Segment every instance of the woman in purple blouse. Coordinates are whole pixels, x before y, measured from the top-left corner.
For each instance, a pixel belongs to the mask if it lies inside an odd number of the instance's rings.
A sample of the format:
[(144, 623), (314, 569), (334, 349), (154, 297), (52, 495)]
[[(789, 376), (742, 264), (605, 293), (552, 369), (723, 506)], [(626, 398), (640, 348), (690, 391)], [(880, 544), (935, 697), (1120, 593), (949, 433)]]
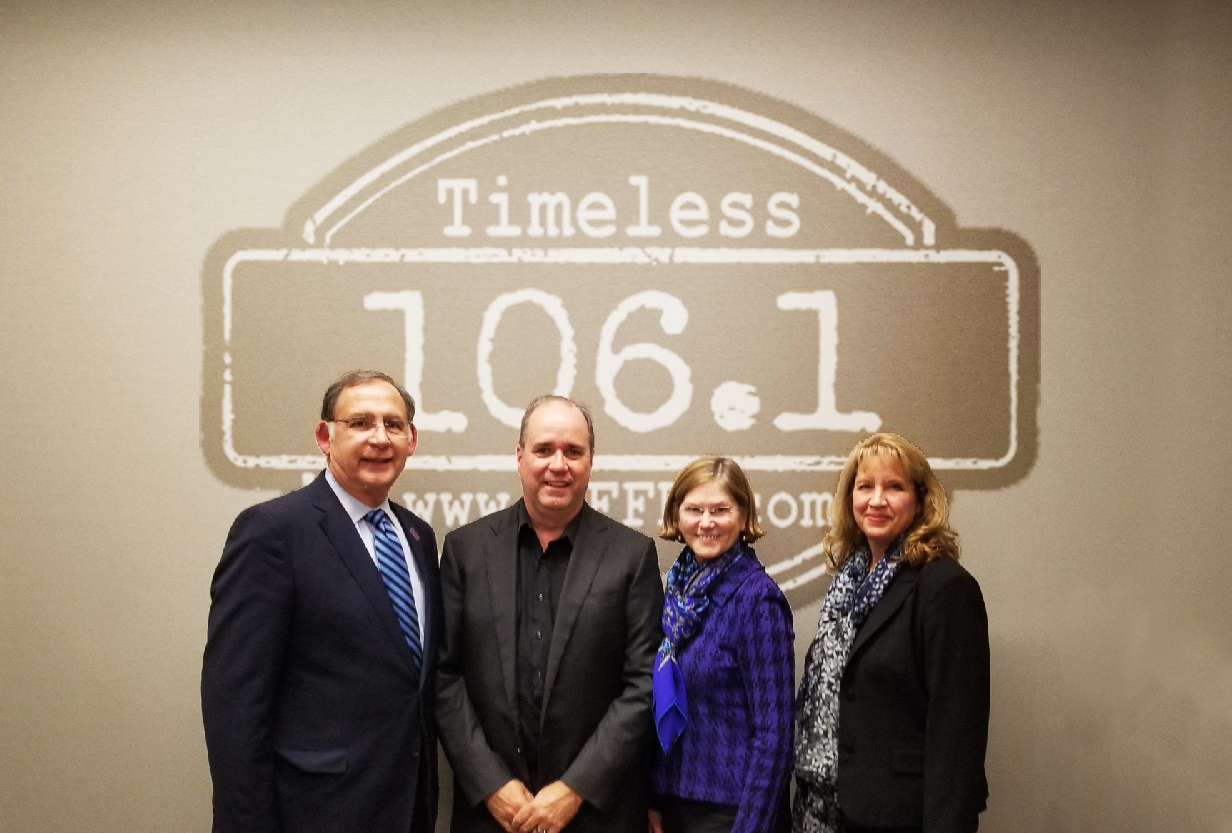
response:
[(794, 662), (793, 616), (787, 601), (749, 545), (762, 536), (751, 487), (742, 469), (728, 457), (702, 457), (680, 470), (666, 500), (661, 537), (686, 545), (668, 574), (663, 617), (664, 638), (654, 665), (654, 714), (658, 742), (652, 774), (650, 833), (768, 833), (787, 823), (786, 796), (792, 753)]

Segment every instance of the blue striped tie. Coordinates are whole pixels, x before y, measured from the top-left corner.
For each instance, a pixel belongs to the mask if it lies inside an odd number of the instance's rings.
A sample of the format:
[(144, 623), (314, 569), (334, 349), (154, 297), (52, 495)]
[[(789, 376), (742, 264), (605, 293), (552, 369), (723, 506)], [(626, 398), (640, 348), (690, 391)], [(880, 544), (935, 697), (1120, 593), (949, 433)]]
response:
[(398, 619), (414, 658), (415, 671), (419, 673), (422, 663), (422, 651), (418, 616), (407, 563), (401, 545), (390, 520), (384, 511), (378, 508), (367, 513), (364, 518), (374, 529), (374, 544), (378, 569), (385, 584)]

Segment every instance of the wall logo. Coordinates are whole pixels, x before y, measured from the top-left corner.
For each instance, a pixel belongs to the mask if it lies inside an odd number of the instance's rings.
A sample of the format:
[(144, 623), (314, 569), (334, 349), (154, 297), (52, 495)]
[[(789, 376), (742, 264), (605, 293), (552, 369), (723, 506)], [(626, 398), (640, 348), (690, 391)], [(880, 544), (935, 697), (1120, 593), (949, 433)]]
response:
[(310, 436), (322, 388), (343, 370), (363, 366), (399, 372), (419, 404), (420, 446), (395, 492), (442, 531), (517, 499), (513, 451), (522, 407), (547, 389), (587, 401), (595, 412), (599, 445), (589, 498), (594, 506), (652, 535), (673, 472), (700, 452), (737, 456), (753, 480), (769, 536), (758, 549), (794, 602), (811, 601), (824, 586), (817, 542), (835, 472), (856, 440), (875, 429), (897, 430), (918, 442), (951, 488), (998, 488), (1022, 478), (1034, 462), (1039, 369), (1039, 269), (1027, 243), (1005, 231), (960, 229), (943, 203), (883, 154), (812, 114), (745, 89), (696, 79), (632, 75), (551, 79), (462, 102), (407, 126), (342, 165), (289, 211), (284, 229), (233, 231), (215, 244), (202, 271), (205, 328), (202, 451), (220, 479), (240, 487), (292, 488), (324, 465)]

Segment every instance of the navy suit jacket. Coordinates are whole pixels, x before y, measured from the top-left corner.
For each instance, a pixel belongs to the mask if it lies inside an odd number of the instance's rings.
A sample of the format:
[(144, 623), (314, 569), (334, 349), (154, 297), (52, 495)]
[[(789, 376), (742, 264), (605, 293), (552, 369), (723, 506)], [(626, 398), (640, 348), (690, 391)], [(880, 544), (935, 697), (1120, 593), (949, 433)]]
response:
[(583, 505), (550, 641), (541, 718), (539, 773), (529, 773), (519, 747), (520, 728), (516, 679), (516, 612), (518, 507), (514, 505), (457, 529), (445, 537), (441, 567), (446, 626), (437, 689), (442, 744), (454, 773), (452, 828), (456, 833), (502, 833), (484, 802), (488, 795), (515, 777), (531, 786), (562, 780), (582, 796), (584, 803), (566, 833), (603, 831), (645, 833), (647, 825), (648, 787), (643, 769), (650, 732), (651, 671), (661, 634), (662, 589), (654, 541)]
[(352, 521), (323, 475), (304, 488), (242, 511), (232, 526), (214, 576), (201, 686), (203, 717), (212, 778), (215, 833), (272, 833), (286, 831), (363, 831), (367, 833), (430, 833), (434, 827), (437, 797), (434, 701), (435, 657), (442, 629), (436, 541), (430, 526), (392, 502), (393, 513), (406, 534), (425, 592), (424, 666), (419, 676), (380, 575)]

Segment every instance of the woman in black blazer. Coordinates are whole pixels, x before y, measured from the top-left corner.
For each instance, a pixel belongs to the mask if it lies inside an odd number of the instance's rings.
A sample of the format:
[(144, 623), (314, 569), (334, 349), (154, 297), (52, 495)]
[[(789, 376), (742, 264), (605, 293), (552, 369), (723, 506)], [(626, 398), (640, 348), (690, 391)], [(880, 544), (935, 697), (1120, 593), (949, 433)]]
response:
[(794, 833), (862, 833), (867, 830), (966, 833), (975, 831), (988, 794), (984, 766), (989, 708), (989, 654), (986, 613), (978, 582), (958, 564), (958, 538), (949, 525), (946, 493), (919, 449), (897, 434), (879, 433), (858, 442), (839, 475), (823, 549), (834, 578), (824, 600), (817, 634), (809, 650), (797, 703), (796, 764), (797, 793), (792, 815)]

